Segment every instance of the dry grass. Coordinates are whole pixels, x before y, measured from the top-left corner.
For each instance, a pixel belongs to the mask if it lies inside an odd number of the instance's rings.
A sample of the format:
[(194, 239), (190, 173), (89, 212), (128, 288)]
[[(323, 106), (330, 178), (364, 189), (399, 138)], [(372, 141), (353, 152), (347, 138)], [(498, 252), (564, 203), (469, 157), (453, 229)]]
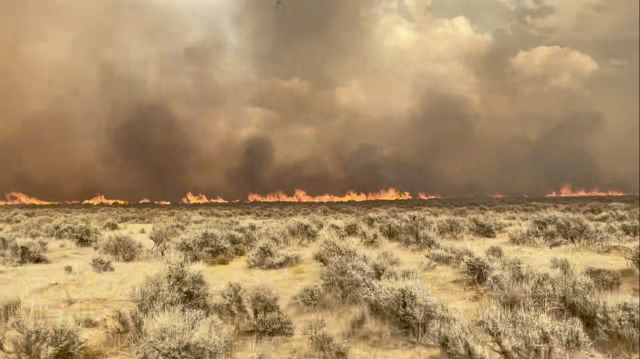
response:
[[(118, 208), (101, 208), (96, 211), (82, 209), (0, 208), (0, 235), (8, 244), (26, 240), (47, 242), (46, 263), (16, 263), (11, 261), (7, 250), (2, 251), (0, 270), (0, 299), (20, 299), (24, 308), (35, 308), (54, 326), (69, 320), (77, 324), (80, 339), (85, 340), (85, 358), (123, 358), (132, 356), (138, 344), (124, 345), (123, 336), (114, 336), (109, 324), (114, 312), (133, 310), (132, 289), (144, 285), (146, 278), (164, 274), (168, 264), (184, 260), (185, 249), (180, 253), (178, 242), (206, 233), (216, 233), (219, 242), (210, 248), (211, 257), (187, 263), (187, 270), (201, 273), (212, 297), (231, 282), (238, 282), (250, 288), (260, 286), (270, 288), (278, 295), (277, 304), (295, 326), (294, 336), (257, 337), (237, 332), (238, 326), (229, 327), (235, 346), (224, 356), (237, 358), (256, 357), (260, 354), (291, 358), (340, 357), (335, 346), (347, 349), (349, 358), (445, 358), (438, 339), (454, 334), (437, 332), (451, 327), (441, 323), (463, 319), (470, 323), (486, 317), (487, 310), (498, 303), (492, 275), (503, 270), (497, 258), (487, 257), (490, 275), (481, 283), (466, 275), (462, 263), (440, 264), (429, 259), (429, 253), (447, 248), (464, 248), (470, 257), (485, 258), (487, 249), (493, 246), (502, 248), (504, 260), (519, 260), (524, 273), (558, 273), (552, 268), (551, 257), (566, 258), (577, 274), (592, 266), (621, 273), (621, 287), (592, 294), (612, 305), (630, 300), (638, 302), (639, 274), (622, 252), (609, 250), (612, 246), (638, 247), (638, 240), (633, 229), (638, 220), (638, 198), (634, 197), (617, 204), (601, 199), (555, 201), (547, 203), (496, 201), (473, 203), (435, 201), (430, 207), (424, 207), (424, 202), (308, 205), (249, 205), (152, 209)], [(426, 295), (452, 315), (434, 319), (437, 323), (418, 337), (383, 317), (370, 313), (372, 300), (381, 286), (405, 288)], [(352, 245), (364, 266), (357, 301), (338, 300), (342, 287), (321, 286), (328, 270), (336, 268), (335, 256), (325, 265), (314, 259), (326, 238)], [(104, 250), (101, 255), (112, 262), (115, 271), (96, 273), (91, 267), (91, 260), (99, 253), (76, 235), (46, 226), (51, 223), (65, 225), (81, 224), (96, 229), (96, 244), (109, 238), (127, 237), (143, 246), (131, 261), (117, 260)], [(513, 233), (527, 233), (536, 219), (577, 218), (590, 228), (587, 241), (578, 232), (567, 232), (568, 240), (559, 245), (551, 239), (555, 230), (570, 231), (566, 224), (553, 225), (537, 238), (529, 231), (526, 243), (513, 242)], [(637, 347), (602, 342), (602, 338), (596, 338), (590, 354), (603, 357), (633, 355)], [(323, 288), (316, 310), (305, 309), (295, 298), (303, 288)], [(326, 332), (316, 338), (302, 330), (309, 321), (320, 317), (326, 320)], [(417, 276), (404, 279), (399, 275), (368, 277), (368, 268), (379, 270), (382, 265), (387, 273), (411, 270)], [(165, 235), (162, 253), (150, 238), (153, 233)], [(490, 351), (489, 342), (481, 342), (488, 358), (501, 357)], [(273, 261), (261, 254), (270, 250), (282, 257)], [(202, 314), (201, 323), (215, 322), (211, 314)], [(553, 325), (558, 319), (551, 313), (545, 320)], [(225, 261), (215, 258), (222, 247)], [(485, 335), (480, 329), (473, 329), (480, 339)], [(160, 320), (149, 317), (144, 323), (156, 323)], [(392, 253), (396, 260), (385, 259), (386, 253)], [(147, 344), (163, 340), (145, 338)], [(201, 329), (188, 327), (185, 333)], [(157, 333), (149, 328), (147, 336)]]

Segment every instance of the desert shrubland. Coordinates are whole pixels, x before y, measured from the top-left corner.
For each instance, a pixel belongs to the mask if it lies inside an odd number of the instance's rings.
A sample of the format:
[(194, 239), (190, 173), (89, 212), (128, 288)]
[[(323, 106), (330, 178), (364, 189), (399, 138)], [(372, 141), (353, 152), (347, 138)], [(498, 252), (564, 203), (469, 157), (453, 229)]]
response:
[[(0, 285), (7, 298), (0, 298), (1, 349), (10, 357), (67, 358), (109, 358), (113, 353), (149, 358), (244, 358), (264, 350), (283, 357), (340, 358), (363, 354), (374, 358), (377, 346), (388, 346), (395, 357), (491, 358), (546, 358), (597, 354), (624, 357), (638, 352), (639, 315), (637, 282), (640, 262), (638, 197), (614, 199), (539, 199), (401, 201), (380, 203), (306, 204), (239, 204), (150, 208), (109, 207), (29, 208), (0, 208)], [(89, 311), (96, 319), (62, 321), (87, 303), (100, 303), (105, 307)], [(102, 343), (86, 339), (98, 332), (105, 337)], [(51, 308), (36, 303), (45, 296)], [(56, 313), (62, 320), (47, 320)], [(22, 280), (12, 288), (10, 280)]]

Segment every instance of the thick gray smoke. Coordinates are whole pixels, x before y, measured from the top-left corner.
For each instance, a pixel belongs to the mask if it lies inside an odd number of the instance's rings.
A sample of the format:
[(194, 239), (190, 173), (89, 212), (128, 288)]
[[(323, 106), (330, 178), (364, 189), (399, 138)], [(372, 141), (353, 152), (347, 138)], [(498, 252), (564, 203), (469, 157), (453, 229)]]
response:
[(0, 9), (0, 192), (19, 191), (47, 200), (87, 199), (101, 192), (109, 198), (177, 200), (189, 191), (228, 199), (245, 198), (249, 192), (306, 190), (309, 194), (342, 194), (349, 190), (372, 192), (387, 187), (449, 195), (485, 194), (494, 192), (544, 194), (570, 183), (576, 187), (639, 191), (639, 35), (638, 2), (634, 0), (570, 0), (566, 1), (490, 0), (376, 1), (354, 0), (139, 0), (75, 0), (59, 1), (3, 0)]

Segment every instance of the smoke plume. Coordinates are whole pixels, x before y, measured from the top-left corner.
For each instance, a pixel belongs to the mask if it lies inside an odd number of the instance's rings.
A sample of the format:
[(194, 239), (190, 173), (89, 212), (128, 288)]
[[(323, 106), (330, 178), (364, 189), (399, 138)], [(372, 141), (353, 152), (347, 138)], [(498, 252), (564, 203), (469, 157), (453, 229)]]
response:
[(139, 0), (46, 1), (3, 0), (0, 9), (0, 192), (20, 191), (47, 200), (87, 199), (100, 192), (109, 198), (175, 200), (191, 192), (232, 199), (245, 198), (249, 192), (262, 193), (302, 189), (311, 195), (377, 191), (386, 186), (406, 191), (458, 195), (500, 193), (545, 194), (566, 185), (637, 192), (639, 180), (639, 57), (638, 2), (633, 0), (586, 1), (456, 0), (322, 0)]

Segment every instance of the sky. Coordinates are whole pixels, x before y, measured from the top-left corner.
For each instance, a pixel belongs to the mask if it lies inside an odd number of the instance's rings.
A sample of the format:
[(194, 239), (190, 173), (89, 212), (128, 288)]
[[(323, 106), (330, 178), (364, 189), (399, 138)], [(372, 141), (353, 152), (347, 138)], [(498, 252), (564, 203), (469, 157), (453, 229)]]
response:
[(256, 193), (302, 189), (311, 195), (373, 192), (386, 187), (451, 196), (496, 193), (546, 194), (568, 184), (578, 188), (639, 192), (639, 4), (637, 0), (187, 0), (3, 0), (0, 6), (0, 192), (18, 191), (49, 200), (87, 199), (100, 192), (109, 198), (175, 200), (191, 192), (232, 199)]

